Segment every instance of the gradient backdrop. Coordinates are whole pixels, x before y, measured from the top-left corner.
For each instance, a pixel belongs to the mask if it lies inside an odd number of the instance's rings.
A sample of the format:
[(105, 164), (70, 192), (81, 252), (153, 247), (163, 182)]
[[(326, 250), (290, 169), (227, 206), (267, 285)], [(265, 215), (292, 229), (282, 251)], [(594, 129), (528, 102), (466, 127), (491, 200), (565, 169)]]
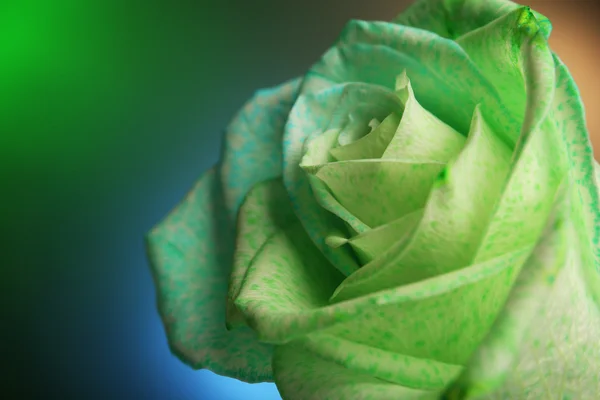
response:
[[(254, 90), (276, 84), (303, 73), (333, 41), (349, 18), (389, 20), (406, 7), (408, 1), (331, 1), (180, 1), (58, 0), (52, 1), (0, 1), (0, 220), (2, 224), (0, 291), (1, 295), (0, 358), (7, 368), (0, 375), (0, 391), (17, 391), (14, 398), (109, 399), (279, 399), (273, 384), (248, 385), (204, 371), (192, 371), (170, 354), (155, 307), (153, 285), (144, 254), (142, 236), (179, 201), (199, 175), (217, 161), (223, 127)], [(600, 46), (600, 30), (596, 1), (532, 1), (528, 3), (555, 23), (551, 44), (569, 66), (582, 91), (592, 135), (600, 150), (600, 81), (596, 73)]]

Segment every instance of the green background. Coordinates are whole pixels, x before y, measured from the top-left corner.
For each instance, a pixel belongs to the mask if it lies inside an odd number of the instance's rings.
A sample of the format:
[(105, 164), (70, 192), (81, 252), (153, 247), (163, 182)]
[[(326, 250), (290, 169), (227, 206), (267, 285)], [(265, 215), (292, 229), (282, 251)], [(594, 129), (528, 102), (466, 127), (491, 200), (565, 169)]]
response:
[[(154, 293), (142, 243), (143, 234), (177, 203), (197, 177), (218, 160), (222, 132), (228, 121), (256, 89), (272, 86), (301, 74), (321, 55), (349, 18), (390, 20), (410, 2), (406, 1), (126, 1), (7, 1), (0, 2), (0, 185), (2, 329), (0, 335), (0, 351), (9, 371), (0, 378), (4, 391), (17, 391), (21, 398), (54, 398), (207, 399), (278, 398), (273, 385), (247, 385), (206, 372), (193, 372), (170, 355), (154, 305)], [(600, 131), (600, 122), (593, 110), (600, 105), (596, 61), (600, 47), (600, 32), (596, 25), (599, 10), (594, 1), (533, 1), (528, 4), (550, 17), (554, 24), (553, 46), (569, 66), (582, 91), (592, 135)]]

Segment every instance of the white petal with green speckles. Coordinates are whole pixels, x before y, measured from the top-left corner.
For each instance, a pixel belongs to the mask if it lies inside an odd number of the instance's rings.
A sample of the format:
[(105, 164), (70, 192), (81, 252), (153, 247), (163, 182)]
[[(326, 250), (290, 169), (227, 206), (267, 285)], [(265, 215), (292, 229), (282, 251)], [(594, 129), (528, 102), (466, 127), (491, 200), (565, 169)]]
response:
[(249, 382), (272, 381), (271, 365), (272, 347), (258, 342), (255, 332), (245, 326), (230, 332), (226, 328), (226, 298), (233, 245), (233, 239), (229, 229), (227, 212), (216, 170), (212, 169), (205, 174), (177, 208), (147, 235), (148, 254), (156, 283), (159, 310), (168, 335), (170, 349), (185, 362), (196, 368), (206, 368), (218, 373)]
[(291, 107), (296, 97), (300, 83), (299, 78), (273, 88), (260, 90), (251, 98), (237, 114), (227, 128), (223, 148), (223, 154), (219, 169), (220, 178), (223, 183), (224, 199), (226, 203), (230, 220), (235, 223), (237, 216), (237, 212), (246, 194), (254, 185), (268, 179), (281, 176), (282, 172), (282, 155), (281, 142), (284, 125)]
[(404, 105), (405, 109), (396, 132), (380, 157), (390, 159), (409, 159), (422, 161), (437, 161), (446, 163), (460, 152), (465, 142), (465, 137), (443, 122), (430, 112), (421, 106), (415, 97), (413, 89), (405, 70), (396, 80), (396, 92)]
[(538, 33), (523, 44), (523, 51), (525, 82), (527, 93), (527, 108), (520, 138), (515, 150), (511, 174), (495, 211), (490, 225), (484, 235), (476, 257), (476, 261), (482, 261), (489, 257), (494, 257), (515, 247), (534, 242), (539, 236), (549, 214), (554, 194), (567, 169), (566, 154), (561, 148), (560, 138), (551, 119), (551, 111), (555, 82), (553, 63), (550, 51), (542, 36)]
[(438, 162), (418, 163), (407, 161), (388, 159), (378, 159), (374, 160), (358, 160), (329, 163), (311, 171), (314, 175), (325, 183), (332, 193), (346, 209), (370, 227), (378, 227), (423, 207), (437, 175), (444, 168), (444, 164)]
[[(363, 232), (371, 228), (341, 205), (322, 181), (313, 176), (307, 176), (314, 197), (319, 205), (337, 216), (347, 223), (350, 228), (355, 232)], [(324, 132), (317, 131), (306, 139), (305, 146), (304, 155), (301, 162), (301, 167), (308, 169), (313, 168), (315, 163), (316, 164), (333, 160), (328, 150), (337, 145), (340, 133), (340, 129), (330, 129)], [(345, 232), (338, 228), (337, 233)], [(313, 211), (309, 209), (308, 212)]]
[(240, 209), (238, 219), (233, 266), (229, 279), (229, 284), (227, 308), (227, 322), (229, 327), (233, 328), (244, 324), (242, 316), (234, 306), (234, 302), (240, 290), (242, 282), (253, 259), (270, 236), (283, 229), (288, 225), (297, 221), (290, 204), (287, 194), (280, 178), (276, 178), (255, 185), (247, 195)]
[(460, 374), (462, 366), (442, 362), (427, 358), (420, 358), (381, 349), (372, 345), (363, 344), (336, 336), (317, 332), (309, 335), (305, 338), (299, 341), (306, 349), (312, 351), (315, 356), (345, 367), (351, 370), (362, 373), (407, 387), (433, 391), (443, 389), (446, 385)]
[(390, 141), (395, 134), (401, 119), (401, 115), (405, 115), (406, 112), (402, 113), (392, 112), (371, 132), (360, 139), (347, 145), (332, 148), (328, 151), (336, 161), (341, 161), (363, 159), (369, 159), (380, 158), (387, 147)]
[(367, 231), (348, 240), (347, 241), (356, 253), (362, 265), (368, 264), (395, 244), (409, 239), (423, 217), (423, 209), (419, 209), (389, 223)]
[(345, 368), (324, 360), (312, 354), (300, 345), (289, 344), (284, 346), (278, 346), (275, 352), (273, 363), (277, 386), (284, 400), (380, 400), (391, 399), (414, 400), (435, 400), (439, 397), (436, 392), (405, 387)]
[(579, 196), (580, 202), (575, 201), (573, 216), (576, 226), (576, 230), (581, 246), (581, 254), (586, 267), (581, 270), (587, 285), (587, 291), (595, 301), (596, 305), (600, 310), (600, 196), (599, 192), (600, 186), (594, 179), (594, 166), (593, 151), (585, 123), (584, 111), (582, 102), (577, 88), (566, 67), (558, 57), (554, 55), (554, 60), (556, 71), (556, 89), (553, 105), (553, 112), (548, 116), (554, 119), (554, 123), (558, 132), (564, 132), (564, 153), (568, 156), (570, 163), (569, 173)]
[[(523, 7), (509, 13), (475, 30), (471, 31), (460, 37), (456, 41), (466, 52), (482, 73), (495, 87), (510, 113), (520, 120), (524, 117), (526, 101), (525, 84), (523, 77), (523, 58), (521, 52), (523, 42), (536, 33), (539, 28), (534, 16), (528, 8)], [(505, 43), (500, 47), (498, 43)]]
[(595, 305), (586, 287), (584, 270), (587, 266), (581, 256), (582, 252), (575, 235), (571, 212), (574, 205), (569, 203), (578, 200), (574, 191), (561, 190), (542, 238), (521, 272), (505, 306), (488, 335), (469, 362), (465, 371), (449, 390), (452, 398), (463, 399), (501, 399), (518, 397), (524, 399), (594, 399), (600, 392), (600, 380), (595, 364), (600, 357), (600, 311)]
[[(511, 1), (503, 0), (417, 0), (393, 20), (395, 23), (427, 30), (447, 38), (455, 39), (462, 35), (479, 28), (517, 9), (520, 5)], [(533, 11), (540, 24), (544, 35), (548, 37), (552, 28), (549, 20), (542, 15)]]

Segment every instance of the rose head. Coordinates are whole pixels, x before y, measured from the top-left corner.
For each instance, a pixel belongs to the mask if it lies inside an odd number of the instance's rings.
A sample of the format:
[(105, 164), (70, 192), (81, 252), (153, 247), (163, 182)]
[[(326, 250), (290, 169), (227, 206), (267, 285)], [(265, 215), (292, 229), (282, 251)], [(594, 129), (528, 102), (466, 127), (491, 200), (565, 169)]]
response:
[(256, 93), (228, 127), (221, 163), (206, 173), (178, 207), (148, 234), (148, 252), (156, 280), (160, 309), (172, 350), (190, 365), (249, 382), (274, 381), (284, 399), (596, 399), (600, 392), (600, 214), (594, 161), (578, 91), (564, 64), (549, 48), (550, 21), (534, 11), (505, 0), (419, 0), (392, 22), (349, 21), (336, 44), (302, 78)]

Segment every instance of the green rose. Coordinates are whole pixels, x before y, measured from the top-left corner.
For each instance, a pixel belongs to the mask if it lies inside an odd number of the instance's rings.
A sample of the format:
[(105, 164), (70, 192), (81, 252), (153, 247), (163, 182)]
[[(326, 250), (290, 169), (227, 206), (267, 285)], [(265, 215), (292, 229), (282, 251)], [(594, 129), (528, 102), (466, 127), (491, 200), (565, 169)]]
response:
[(595, 167), (579, 93), (563, 62), (548, 48), (550, 21), (532, 10), (504, 0), (419, 0), (392, 22), (349, 21), (338, 41), (304, 77), (256, 94), (229, 125), (221, 162), (205, 174), (177, 208), (147, 235), (148, 253), (155, 274), (160, 310), (173, 351), (190, 365), (249, 382), (274, 381), (284, 399), (597, 399), (600, 392), (600, 217)]

